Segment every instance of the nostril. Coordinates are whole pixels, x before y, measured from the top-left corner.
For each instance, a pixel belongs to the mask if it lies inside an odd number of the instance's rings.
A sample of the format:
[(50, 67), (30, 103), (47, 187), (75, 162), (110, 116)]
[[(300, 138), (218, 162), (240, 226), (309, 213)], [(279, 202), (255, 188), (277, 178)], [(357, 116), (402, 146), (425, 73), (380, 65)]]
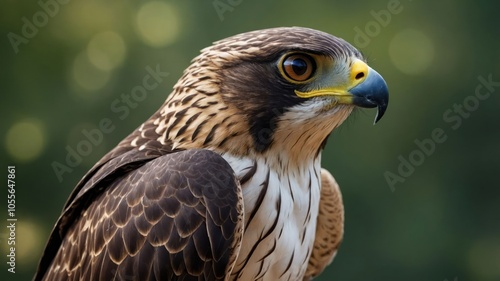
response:
[(358, 80), (364, 77), (365, 75), (365, 73), (363, 72), (358, 72), (360, 73), (356, 74), (355, 79)]

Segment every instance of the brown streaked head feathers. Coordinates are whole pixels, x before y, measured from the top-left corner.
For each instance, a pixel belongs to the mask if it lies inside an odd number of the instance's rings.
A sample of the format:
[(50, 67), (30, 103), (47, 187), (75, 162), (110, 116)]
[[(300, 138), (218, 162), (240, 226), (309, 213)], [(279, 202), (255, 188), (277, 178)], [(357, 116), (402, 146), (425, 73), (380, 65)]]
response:
[[(221, 148), (221, 150), (230, 150), (238, 154), (258, 153), (267, 150), (275, 142), (274, 136), (279, 118), (291, 108), (307, 101), (297, 96), (293, 91), (306, 89), (308, 85), (293, 84), (283, 78), (278, 69), (279, 60), (284, 54), (292, 52), (306, 52), (329, 58), (337, 62), (345, 62), (352, 57), (363, 59), (359, 51), (343, 40), (322, 32), (307, 28), (291, 27), (260, 30), (234, 36), (215, 42), (213, 46), (203, 49), (200, 55), (194, 59), (174, 88), (174, 92), (169, 98), (161, 111), (162, 116), (155, 120), (158, 127), (155, 132), (162, 134), (162, 141), (173, 140), (175, 148), (206, 147)], [(351, 107), (345, 109), (350, 112)], [(323, 140), (327, 135), (322, 135)]]

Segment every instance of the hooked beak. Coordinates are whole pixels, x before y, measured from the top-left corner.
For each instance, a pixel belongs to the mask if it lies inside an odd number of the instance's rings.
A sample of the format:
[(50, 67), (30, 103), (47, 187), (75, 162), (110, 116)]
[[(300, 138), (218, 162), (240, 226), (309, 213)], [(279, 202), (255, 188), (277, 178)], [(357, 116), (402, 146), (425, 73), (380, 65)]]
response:
[(337, 104), (351, 104), (365, 108), (373, 108), (377, 107), (378, 111), (375, 119), (374, 124), (378, 122), (383, 116), (387, 108), (389, 97), (387, 84), (380, 74), (370, 67), (364, 62), (358, 59), (356, 59), (352, 64), (347, 81), (341, 85), (334, 86), (308, 92), (301, 92), (297, 90), (295, 92), (299, 97), (308, 98), (323, 96), (332, 96)]
[(353, 95), (352, 102), (355, 105), (366, 108), (372, 108), (377, 107), (378, 110), (375, 119), (374, 124), (378, 122), (383, 116), (387, 108), (388, 104), (389, 97), (387, 84), (380, 74), (373, 69), (367, 66), (368, 68), (367, 72), (366, 79), (349, 90), (347, 91)]

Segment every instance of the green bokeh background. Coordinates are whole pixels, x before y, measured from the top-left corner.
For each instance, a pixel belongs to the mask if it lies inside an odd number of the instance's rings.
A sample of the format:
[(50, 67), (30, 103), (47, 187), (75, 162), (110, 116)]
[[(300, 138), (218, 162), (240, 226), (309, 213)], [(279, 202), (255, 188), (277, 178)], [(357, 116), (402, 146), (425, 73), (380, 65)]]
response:
[[(499, 5), (492, 1), (310, 1), (164, 1), (144, 9), (151, 1), (95, 1), (72, 0), (60, 7), (26, 42), (14, 48), (7, 34), (23, 36), (23, 16), (33, 23), (33, 16), (43, 9), (34, 1), (3, 0), (0, 15), (0, 67), (1, 111), (0, 134), (1, 177), (7, 179), (7, 165), (16, 165), (17, 262), (15, 275), (7, 272), (6, 181), (2, 181), (0, 218), (1, 280), (30, 280), (49, 233), (67, 197), (77, 182), (94, 163), (147, 118), (160, 106), (183, 71), (200, 49), (219, 39), (245, 31), (278, 26), (305, 26), (321, 30), (343, 38), (357, 46), (368, 58), (370, 65), (383, 75), (390, 87), (390, 105), (384, 119), (373, 127), (374, 110), (359, 110), (332, 135), (323, 156), (323, 166), (331, 170), (342, 188), (346, 212), (345, 239), (334, 262), (318, 280), (382, 280), (437, 281), (450, 280), (500, 281), (500, 193), (498, 175), (500, 171), (499, 86), (483, 87), (479, 93), (490, 95), (481, 101), (475, 95), (481, 77), (500, 82), (500, 34)], [(74, 148), (85, 138), (81, 131), (95, 129), (103, 118), (111, 119), (115, 128), (69, 173), (64, 173), (60, 182), (51, 166), (53, 162), (65, 163), (66, 146)], [(142, 82), (147, 66), (157, 66), (170, 75), (122, 120), (110, 107), (113, 102)], [(447, 139), (422, 159), (415, 141), (429, 139), (434, 129), (442, 129)], [(409, 160), (411, 155), (418, 165), (391, 188), (384, 175), (388, 172), (397, 174), (401, 158)], [(230, 9), (218, 12), (213, 3), (219, 6), (229, 5)], [(461, 116), (456, 109), (465, 102), (464, 112)], [(151, 33), (154, 45), (143, 37)], [(360, 40), (359, 29), (368, 36)]]

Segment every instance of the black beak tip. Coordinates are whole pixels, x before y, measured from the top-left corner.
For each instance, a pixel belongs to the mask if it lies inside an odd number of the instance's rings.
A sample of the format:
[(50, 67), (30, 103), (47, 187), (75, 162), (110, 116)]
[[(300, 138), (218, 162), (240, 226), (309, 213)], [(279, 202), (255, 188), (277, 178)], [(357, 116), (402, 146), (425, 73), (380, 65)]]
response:
[(378, 91), (377, 99), (375, 99), (375, 102), (377, 106), (377, 113), (374, 121), (374, 125), (383, 117), (385, 113), (388, 106), (389, 98), (389, 93), (387, 85), (380, 75), (380, 77), (382, 80), (380, 83), (380, 87)]
[(375, 125), (376, 123), (380, 121), (380, 120), (383, 116), (384, 115), (387, 108), (387, 104), (381, 104), (377, 106), (377, 113), (373, 124)]

